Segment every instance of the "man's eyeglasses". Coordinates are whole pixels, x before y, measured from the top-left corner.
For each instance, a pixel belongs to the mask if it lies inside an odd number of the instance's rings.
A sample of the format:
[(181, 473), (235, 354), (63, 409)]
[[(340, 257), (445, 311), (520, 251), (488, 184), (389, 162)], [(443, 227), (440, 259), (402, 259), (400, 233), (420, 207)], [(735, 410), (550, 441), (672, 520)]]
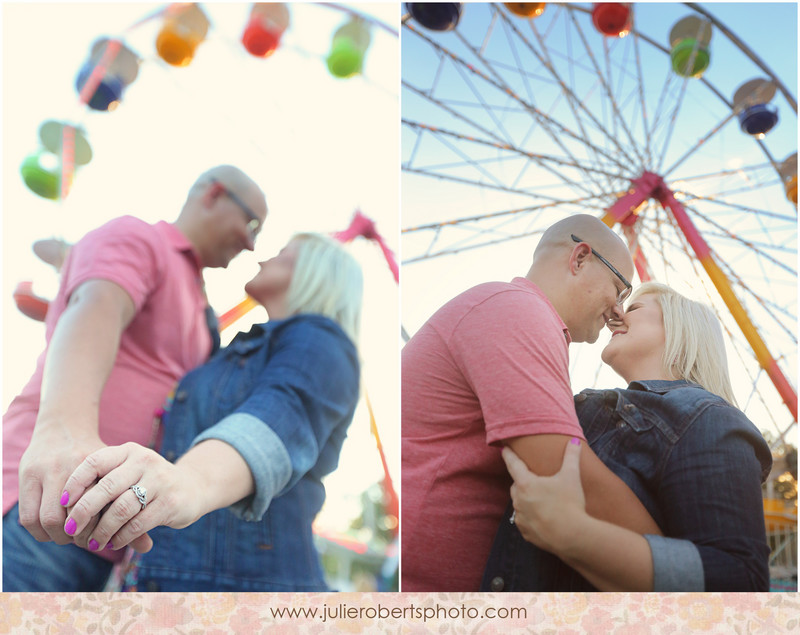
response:
[[(599, 259), (604, 264), (622, 281), (625, 286), (625, 288), (618, 293), (617, 300), (617, 304), (622, 304), (630, 295), (632, 291), (632, 286), (622, 274), (605, 258), (590, 246), (591, 253)], [(571, 238), (574, 242), (579, 243), (585, 242), (572, 233)]]
[(210, 179), (210, 183), (220, 185), (224, 190), (227, 195), (244, 213), (248, 219), (247, 227), (253, 239), (258, 235), (261, 225), (261, 221), (253, 211), (242, 200), (242, 199), (233, 192), (226, 186), (215, 178)]

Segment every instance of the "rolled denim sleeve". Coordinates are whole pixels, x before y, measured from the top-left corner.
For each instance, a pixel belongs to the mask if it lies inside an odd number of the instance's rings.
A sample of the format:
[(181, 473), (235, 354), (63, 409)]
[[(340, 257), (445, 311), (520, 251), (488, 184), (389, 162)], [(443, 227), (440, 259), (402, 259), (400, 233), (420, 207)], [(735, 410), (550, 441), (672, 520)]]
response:
[(695, 590), (698, 580), (696, 557), (686, 542), (692, 544), (702, 564), (702, 577), (705, 591), (766, 591), (769, 587), (768, 556), (761, 489), (762, 476), (771, 461), (769, 449), (758, 431), (740, 411), (731, 407), (715, 404), (705, 408), (674, 447), (665, 467), (658, 494), (659, 505), (666, 523), (663, 533), (671, 539), (648, 537), (653, 553), (656, 590), (670, 590), (675, 575), (681, 574), (681, 590)]
[(226, 417), (217, 424), (199, 435), (192, 441), (192, 446), (205, 440), (214, 439), (223, 441), (234, 447), (243, 458), (250, 469), (255, 483), (255, 493), (229, 507), (236, 516), (251, 522), (261, 520), (275, 495), (285, 487), (292, 475), (291, 459), (286, 448), (276, 434), (260, 420), (252, 415), (235, 413)]
[(705, 590), (703, 563), (697, 548), (691, 541), (665, 537), (656, 535), (644, 535), (651, 549), (654, 573), (654, 586), (653, 591), (658, 592), (680, 591), (685, 592), (701, 592)]
[(237, 449), (249, 466), (255, 482), (255, 493), (230, 508), (245, 520), (259, 521), (273, 499), (285, 492), (311, 471), (321, 476), (336, 468), (340, 449), (357, 402), (359, 381), (359, 364), (355, 347), (334, 322), (318, 316), (289, 321), (273, 333), (268, 343), (269, 356), (249, 395), (233, 412), (198, 436), (193, 443), (212, 438), (223, 440)]

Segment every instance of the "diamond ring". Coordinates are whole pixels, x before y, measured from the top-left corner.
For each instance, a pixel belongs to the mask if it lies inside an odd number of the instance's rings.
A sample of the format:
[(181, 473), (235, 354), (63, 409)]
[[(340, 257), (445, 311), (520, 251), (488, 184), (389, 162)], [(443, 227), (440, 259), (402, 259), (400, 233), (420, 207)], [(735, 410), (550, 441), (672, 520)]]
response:
[(147, 504), (147, 490), (142, 486), (138, 484), (134, 484), (130, 488), (134, 493), (139, 501), (141, 505), (141, 510), (144, 510)]

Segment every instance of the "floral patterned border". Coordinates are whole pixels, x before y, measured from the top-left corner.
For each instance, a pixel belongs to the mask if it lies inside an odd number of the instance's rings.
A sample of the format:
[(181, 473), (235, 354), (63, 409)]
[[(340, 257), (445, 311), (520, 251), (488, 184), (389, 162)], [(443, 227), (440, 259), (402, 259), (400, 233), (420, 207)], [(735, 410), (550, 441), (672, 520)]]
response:
[(209, 635), (228, 633), (321, 633), (328, 632), (477, 633), (596, 633), (606, 635), (700, 632), (784, 633), (797, 630), (800, 619), (800, 594), (581, 594), (423, 594), (389, 593), (262, 594), (251, 593), (153, 594), (100, 593), (96, 594), (11, 593), (0, 595), (0, 633), (87, 634), (121, 633), (138, 634), (165, 632)]

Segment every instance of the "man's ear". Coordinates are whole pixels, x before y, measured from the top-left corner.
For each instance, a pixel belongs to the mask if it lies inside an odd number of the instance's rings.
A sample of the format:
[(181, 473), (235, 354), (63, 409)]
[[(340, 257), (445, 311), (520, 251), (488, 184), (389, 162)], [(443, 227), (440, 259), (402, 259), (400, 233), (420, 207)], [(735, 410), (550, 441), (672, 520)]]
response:
[(202, 196), (202, 200), (205, 207), (210, 208), (220, 196), (225, 193), (225, 186), (220, 183), (213, 182), (209, 184)]
[(569, 263), (570, 271), (573, 275), (577, 274), (578, 270), (584, 266), (589, 261), (589, 257), (591, 253), (591, 249), (585, 244), (578, 244), (573, 249), (570, 255)]

